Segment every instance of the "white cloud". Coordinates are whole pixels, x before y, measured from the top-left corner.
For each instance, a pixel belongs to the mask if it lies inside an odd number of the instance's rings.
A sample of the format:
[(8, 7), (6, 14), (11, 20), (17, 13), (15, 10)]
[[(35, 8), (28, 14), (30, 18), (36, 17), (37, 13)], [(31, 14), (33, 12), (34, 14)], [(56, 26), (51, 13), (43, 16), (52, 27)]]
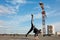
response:
[(16, 3), (26, 3), (26, 0), (14, 0), (11, 2)]
[(35, 2), (24, 0), (6, 0), (6, 2), (11, 4), (15, 6), (17, 10), (18, 9), (20, 8), (18, 7), (22, 4), (31, 3), (37, 3)]
[(47, 9), (48, 9), (52, 8), (48, 5), (43, 6)]
[[(3, 27), (3, 28), (8, 28), (8, 30), (10, 30), (9, 34), (11, 32), (13, 32), (13, 33), (26, 33), (26, 31), (30, 29), (30, 24), (29, 27), (25, 26), (25, 28), (24, 27), (21, 27), (21, 29), (20, 29), (21, 32), (19, 32), (19, 29), (18, 30), (17, 29), (16, 30), (14, 28), (18, 28), (18, 26), (20, 26), (20, 24), (26, 22), (26, 21), (31, 21), (31, 15), (30, 14), (24, 15), (24, 16), (15, 16), (15, 17), (13, 17), (13, 20), (10, 20), (10, 21), (2, 21), (1, 19), (0, 22), (1, 24), (0, 27)], [(55, 26), (55, 31), (59, 31), (60, 29), (59, 28), (60, 28), (60, 22), (55, 22), (55, 23), (49, 23)], [(34, 17), (36, 17), (34, 19), (40, 19), (40, 15), (39, 14), (34, 14)], [(42, 29), (41, 27), (43, 27), (40, 25), (38, 24), (35, 25), (39, 29), (41, 28)], [(13, 32), (13, 31), (11, 31), (11, 27), (14, 30), (18, 32)], [(37, 17), (38, 16), (38, 17)], [(25, 32), (24, 32), (25, 31)]]
[(5, 1), (10, 2), (15, 5), (18, 4), (22, 3), (26, 3), (26, 0), (7, 0)]
[(0, 25), (2, 25), (4, 23), (1, 19), (0, 21)]
[[(10, 24), (18, 25), (25, 22), (30, 21), (31, 21), (31, 14), (26, 14), (28, 15), (18, 16), (18, 15), (13, 17), (13, 20), (9, 21)], [(42, 17), (38, 14), (35, 14), (34, 17), (34, 21), (36, 19), (40, 19)]]
[(46, 12), (47, 17), (55, 17), (60, 16), (60, 12), (59, 12), (56, 10), (51, 10)]
[(54, 24), (53, 22), (54, 28), (55, 26), (55, 31), (60, 31), (60, 22), (55, 22)]
[(0, 27), (4, 27), (5, 25), (5, 21), (1, 20), (0, 21)]
[[(30, 24), (29, 27), (28, 26), (21, 27), (21, 25), (19, 24), (26, 22), (26, 21), (31, 21), (31, 15), (30, 14), (24, 15), (23, 16), (18, 16), (17, 15), (13, 17), (13, 19), (9, 21), (3, 21), (2, 20), (0, 21), (1, 25), (0, 26), (1, 29), (2, 29), (3, 32), (2, 33), (11, 33), (12, 32), (12, 33), (25, 33), (28, 32), (29, 29), (30, 29)], [(37, 14), (34, 15), (34, 19), (39, 19), (39, 16), (41, 15)], [(18, 27), (20, 27), (20, 29), (17, 29)], [(4, 30), (6, 31), (4, 32)], [(5, 28), (3, 29), (3, 28)], [(15, 28), (17, 28), (15, 29)], [(38, 16), (38, 17), (37, 16)], [(6, 29), (7, 28), (7, 29)], [(13, 30), (12, 29), (13, 29)], [(17, 32), (16, 32), (17, 31)], [(20, 32), (19, 32), (20, 31)]]
[[(20, 8), (21, 4), (29, 3), (33, 3), (34, 2), (23, 0), (4, 0), (7, 2), (5, 4), (1, 4), (0, 7), (0, 17), (1, 15), (5, 15), (10, 14), (8, 15), (13, 14), (17, 14), (18, 10), (19, 12), (19, 6)], [(9, 3), (9, 4), (8, 5), (8, 3)]]
[[(2, 15), (8, 15), (9, 14), (10, 15), (10, 14), (17, 14), (18, 11), (19, 11), (19, 7), (21, 3), (25, 3), (26, 2), (26, 0), (5, 0), (7, 3), (6, 3), (4, 5), (2, 4), (0, 5), (0, 16), (2, 16)], [(10, 4), (7, 4), (10, 3)], [(11, 5), (10, 5), (11, 4)], [(12, 5), (13, 5), (13, 6)]]
[[(3, 22), (4, 26), (8, 27), (12, 26), (10, 27), (14, 26), (12, 27), (16, 26), (14, 27), (19, 26), (21, 25), (19, 24), (29, 21), (31, 21), (31, 14), (26, 14), (28, 15), (19, 16), (17, 15), (12, 17), (12, 19), (7, 21), (0, 21)], [(38, 14), (34, 14), (34, 21), (36, 19), (40, 19), (42, 17)], [(2, 26), (3, 26), (3, 25), (2, 24)]]
[(11, 4), (14, 5), (16, 9), (18, 9), (20, 5), (26, 3), (26, 0), (6, 0), (6, 2)]
[(16, 9), (12, 7), (7, 7), (3, 5), (0, 5), (0, 15), (4, 15), (11, 14), (16, 14)]
[(41, 16), (43, 16), (39, 13), (35, 14), (34, 15), (34, 19), (41, 19)]

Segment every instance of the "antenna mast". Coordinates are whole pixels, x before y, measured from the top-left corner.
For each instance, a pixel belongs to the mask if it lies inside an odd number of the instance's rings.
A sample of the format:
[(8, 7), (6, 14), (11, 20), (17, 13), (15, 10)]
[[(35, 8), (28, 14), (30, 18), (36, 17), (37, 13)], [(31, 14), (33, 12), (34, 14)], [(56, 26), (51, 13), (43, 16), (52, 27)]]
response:
[[(42, 25), (43, 29), (42, 27), (43, 31), (43, 35), (44, 37), (46, 33), (45, 22), (45, 18), (46, 16), (44, 8), (44, 4), (41, 2), (38, 4), (41, 6), (42, 12)], [(41, 1), (42, 0), (40, 0), (40, 1)]]

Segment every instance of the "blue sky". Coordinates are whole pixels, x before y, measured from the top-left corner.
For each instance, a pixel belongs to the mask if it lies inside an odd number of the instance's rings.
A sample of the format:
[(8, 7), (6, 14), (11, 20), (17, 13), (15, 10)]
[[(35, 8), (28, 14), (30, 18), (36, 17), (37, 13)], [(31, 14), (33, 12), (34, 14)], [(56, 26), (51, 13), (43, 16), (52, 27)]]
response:
[[(31, 23), (31, 14), (34, 14), (34, 24), (38, 29), (42, 29), (42, 19), (41, 15), (42, 17), (41, 12), (42, 11), (39, 4), (40, 0), (0, 0), (0, 33), (10, 33), (8, 34), (12, 33), (25, 34), (27, 33), (31, 26), (30, 21)], [(60, 31), (60, 7), (59, 3), (60, 5), (60, 0), (42, 0), (43, 4), (44, 2), (44, 6), (46, 13), (47, 16), (46, 21), (46, 25), (54, 25), (55, 29), (55, 31)]]

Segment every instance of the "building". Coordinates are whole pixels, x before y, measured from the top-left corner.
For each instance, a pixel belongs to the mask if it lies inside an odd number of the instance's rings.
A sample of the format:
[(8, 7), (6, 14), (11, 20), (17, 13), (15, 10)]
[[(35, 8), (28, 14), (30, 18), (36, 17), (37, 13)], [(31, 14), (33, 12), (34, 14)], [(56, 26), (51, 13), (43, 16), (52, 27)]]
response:
[(59, 35), (60, 35), (60, 32), (57, 32), (54, 34)]
[(52, 25), (47, 25), (47, 34), (52, 34), (50, 35), (55, 34), (54, 26)]

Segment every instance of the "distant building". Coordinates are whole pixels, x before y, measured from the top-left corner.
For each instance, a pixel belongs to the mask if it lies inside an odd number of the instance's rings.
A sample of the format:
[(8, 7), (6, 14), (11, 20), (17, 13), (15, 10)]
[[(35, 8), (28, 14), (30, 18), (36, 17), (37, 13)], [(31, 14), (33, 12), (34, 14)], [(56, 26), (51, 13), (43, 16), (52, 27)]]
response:
[(60, 35), (60, 32), (56, 32), (56, 35)]
[(47, 25), (47, 34), (55, 34), (54, 26), (52, 25)]

